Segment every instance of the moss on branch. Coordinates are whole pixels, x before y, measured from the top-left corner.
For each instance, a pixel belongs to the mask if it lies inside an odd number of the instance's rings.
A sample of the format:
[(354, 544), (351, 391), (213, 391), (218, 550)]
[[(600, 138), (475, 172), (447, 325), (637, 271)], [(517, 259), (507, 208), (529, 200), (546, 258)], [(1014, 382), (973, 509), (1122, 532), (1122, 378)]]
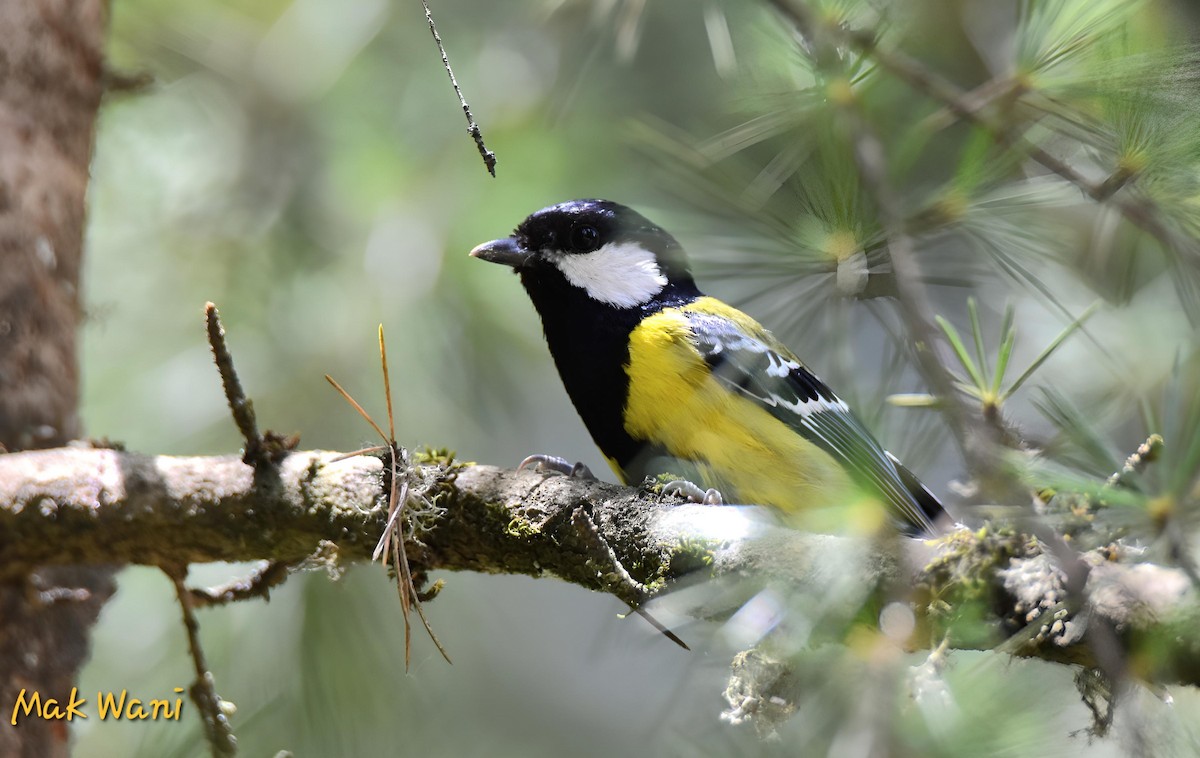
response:
[[(949, 636), (951, 647), (980, 648), (1004, 643), (1006, 652), (1085, 666), (1095, 665), (1084, 631), (1099, 619), (1114, 627), (1139, 675), (1165, 682), (1200, 683), (1200, 645), (1189, 631), (1200, 612), (1194, 589), (1180, 570), (1127, 559), (1109, 549), (1083, 555), (1091, 567), (1085, 597), (1069, 598), (1060, 570), (1033, 538), (987, 530), (961, 530), (933, 542), (899, 538), (890, 547), (847, 537), (803, 533), (773, 524), (755, 509), (667, 503), (645, 490), (534, 472), (432, 461), (414, 479), (444, 511), (435, 526), (407, 549), (414, 571), (455, 570), (552, 576), (635, 603), (686, 574), (778, 584), (799, 592), (825, 592), (837, 582), (850, 609), (884, 585), (918, 588), (910, 598), (919, 625), (909, 644), (918, 648)], [(168, 457), (80, 447), (0, 455), (0, 580), (18, 581), (34, 567), (47, 564), (143, 564), (172, 567), (198, 562), (268, 560), (297, 565), (324, 544), (336, 543), (340, 560), (367, 560), (385, 524), (386, 506), (382, 463), (376, 458), (315, 451), (291, 453), (275, 467), (253, 469), (236, 456)], [(694, 607), (696, 615), (720, 616), (732, 608)], [(964, 617), (975, 622), (965, 634)]]

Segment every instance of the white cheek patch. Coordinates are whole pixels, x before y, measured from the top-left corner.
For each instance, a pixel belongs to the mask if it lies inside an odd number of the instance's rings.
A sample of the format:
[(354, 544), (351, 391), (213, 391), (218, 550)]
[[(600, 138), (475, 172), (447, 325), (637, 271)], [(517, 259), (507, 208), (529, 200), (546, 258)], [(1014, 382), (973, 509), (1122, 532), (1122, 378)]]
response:
[(594, 300), (621, 308), (628, 308), (644, 304), (658, 294), (667, 285), (667, 279), (658, 266), (655, 255), (636, 243), (610, 243), (590, 253), (558, 254), (550, 258), (569, 283), (584, 290)]

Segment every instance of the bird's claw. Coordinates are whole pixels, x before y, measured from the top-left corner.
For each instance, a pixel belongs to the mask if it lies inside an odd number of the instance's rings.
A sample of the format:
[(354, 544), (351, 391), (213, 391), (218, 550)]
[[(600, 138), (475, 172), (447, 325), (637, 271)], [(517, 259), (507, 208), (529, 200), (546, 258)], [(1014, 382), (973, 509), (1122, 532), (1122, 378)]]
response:
[(720, 492), (714, 488), (703, 490), (697, 485), (689, 481), (683, 480), (674, 480), (663, 485), (662, 490), (663, 495), (679, 494), (690, 502), (708, 505), (724, 505), (724, 499)]
[(530, 468), (539, 473), (556, 472), (574, 478), (591, 480), (596, 478), (587, 466), (581, 462), (572, 463), (561, 457), (543, 454), (534, 454), (525, 458), (517, 467), (518, 471)]

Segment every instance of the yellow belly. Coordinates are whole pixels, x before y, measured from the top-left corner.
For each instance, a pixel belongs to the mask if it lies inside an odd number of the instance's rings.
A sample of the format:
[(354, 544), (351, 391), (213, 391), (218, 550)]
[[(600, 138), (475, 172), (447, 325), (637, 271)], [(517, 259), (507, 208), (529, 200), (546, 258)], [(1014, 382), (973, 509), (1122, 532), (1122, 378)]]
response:
[(626, 369), (631, 382), (624, 420), (626, 430), (634, 439), (650, 441), (666, 449), (670, 456), (695, 463), (706, 485), (721, 489), (727, 500), (772, 506), (787, 512), (843, 504), (857, 492), (845, 470), (831, 456), (752, 401), (719, 384), (689, 340), (685, 309), (701, 308), (762, 329), (742, 313), (710, 298), (702, 298), (690, 306), (667, 309), (644, 320), (631, 334), (629, 362)]

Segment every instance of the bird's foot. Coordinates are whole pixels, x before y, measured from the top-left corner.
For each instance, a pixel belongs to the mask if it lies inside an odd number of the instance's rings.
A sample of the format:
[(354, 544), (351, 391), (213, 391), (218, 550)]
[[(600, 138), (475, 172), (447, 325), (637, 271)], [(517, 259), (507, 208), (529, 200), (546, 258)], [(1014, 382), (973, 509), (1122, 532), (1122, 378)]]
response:
[(683, 480), (675, 480), (662, 485), (662, 495), (679, 494), (690, 502), (708, 505), (724, 505), (724, 500), (722, 494), (714, 488), (702, 489), (697, 485), (689, 481)]
[(572, 463), (561, 457), (543, 454), (535, 454), (527, 457), (518, 465), (517, 471), (531, 468), (540, 473), (557, 472), (570, 477), (588, 480), (592, 480), (596, 478), (587, 466), (581, 462)]

